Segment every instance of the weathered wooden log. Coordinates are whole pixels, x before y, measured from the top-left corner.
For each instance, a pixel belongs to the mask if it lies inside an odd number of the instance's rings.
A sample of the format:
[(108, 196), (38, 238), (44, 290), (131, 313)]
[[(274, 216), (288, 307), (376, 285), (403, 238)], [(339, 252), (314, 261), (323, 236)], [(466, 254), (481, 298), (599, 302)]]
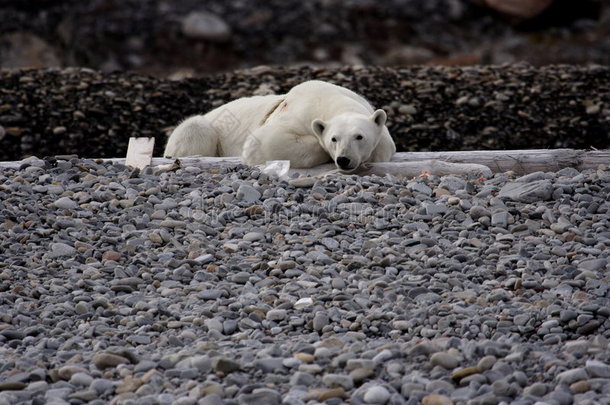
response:
[(155, 138), (149, 137), (132, 137), (129, 141), (126, 159), (124, 163), (128, 166), (135, 167), (142, 169), (148, 166), (151, 164), (154, 147)]
[[(512, 171), (518, 174), (523, 174), (539, 171), (555, 171), (567, 167), (571, 167), (581, 170), (595, 168), (602, 164), (610, 165), (610, 150), (594, 150), (552, 149), (544, 150), (538, 150), (482, 151), (435, 152), (403, 152), (395, 154), (393, 162), (371, 164), (369, 169), (360, 171), (359, 174), (375, 174), (382, 175), (386, 173), (407, 176), (415, 176), (426, 170), (435, 175), (450, 174), (463, 174), (464, 170), (469, 171), (467, 166), (448, 165), (445, 163), (456, 164), (470, 164), (487, 166), (493, 172), (501, 172)], [(235, 166), (242, 163), (240, 157), (188, 157), (179, 159), (182, 166), (195, 166), (211, 170), (215, 170)], [(331, 163), (310, 169), (292, 169), (290, 173), (297, 172), (304, 176), (319, 175), (336, 169)], [(151, 165), (155, 166), (172, 165), (176, 159), (160, 158), (153, 158)], [(0, 168), (19, 168), (26, 161), (14, 161), (12, 162), (0, 162)], [(120, 163), (125, 163), (125, 158), (111, 158), (102, 160)]]
[(518, 174), (524, 174), (539, 171), (556, 171), (566, 167), (572, 167), (579, 170), (592, 169), (597, 167), (601, 164), (610, 165), (610, 149), (600, 150), (554, 149), (535, 149), (533, 150), (511, 150), (503, 151), (499, 150), (479, 151), (435, 152), (411, 152), (397, 153), (392, 161), (407, 161), (412, 162), (422, 160), (437, 160), (454, 163), (474, 163), (488, 166), (494, 173), (512, 171)]
[[(401, 167), (407, 170), (416, 170), (415, 176), (423, 171), (444, 172), (450, 168), (456, 170), (458, 166), (446, 166), (439, 162), (483, 165), (489, 167), (493, 173), (511, 171), (520, 174), (524, 174), (539, 171), (555, 171), (567, 167), (572, 167), (579, 170), (595, 168), (601, 164), (610, 164), (610, 150), (541, 149), (534, 150), (517, 150), (501, 151), (497, 150), (483, 151), (431, 152), (404, 152), (396, 153), (392, 162), (371, 164), (371, 170), (361, 172), (361, 174), (381, 174), (380, 170), (398, 175)], [(234, 166), (241, 163), (241, 159), (237, 157), (209, 158), (192, 157), (194, 158), (180, 158), (181, 164), (187, 166), (192, 165), (204, 168), (215, 169)], [(335, 165), (329, 164), (310, 169), (292, 169), (306, 175), (313, 175), (335, 169)], [(153, 158), (152, 165), (156, 166), (172, 163), (174, 159), (158, 158)], [(112, 159), (112, 161), (124, 162), (124, 159)], [(396, 163), (408, 163), (413, 165), (396, 165)], [(417, 161), (422, 166), (417, 167)], [(409, 175), (403, 171), (402, 175)]]

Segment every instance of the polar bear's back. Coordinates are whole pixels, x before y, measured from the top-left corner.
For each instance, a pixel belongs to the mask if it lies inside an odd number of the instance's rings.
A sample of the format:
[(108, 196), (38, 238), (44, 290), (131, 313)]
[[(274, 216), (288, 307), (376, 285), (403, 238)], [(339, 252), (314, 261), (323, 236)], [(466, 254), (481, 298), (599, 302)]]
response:
[(257, 129), (269, 114), (274, 111), (278, 104), (284, 99), (284, 95), (267, 95), (265, 96), (256, 96), (241, 98), (226, 104), (205, 114), (205, 118), (217, 132), (219, 144), (219, 156), (240, 156), (244, 142), (248, 135)]
[(333, 115), (347, 111), (368, 114), (373, 113), (374, 109), (366, 99), (358, 94), (346, 88), (326, 82), (315, 80), (311, 80), (302, 83), (292, 88), (286, 95), (288, 100), (294, 99), (313, 107), (319, 106), (320, 110), (312, 114), (316, 117), (326, 119), (328, 114)]

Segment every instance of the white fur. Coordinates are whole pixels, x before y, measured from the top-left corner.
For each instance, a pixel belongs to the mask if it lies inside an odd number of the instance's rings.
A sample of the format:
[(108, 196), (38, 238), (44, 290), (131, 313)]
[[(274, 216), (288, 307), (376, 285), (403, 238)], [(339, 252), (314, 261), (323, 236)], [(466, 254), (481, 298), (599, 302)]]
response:
[[(252, 165), (261, 164), (271, 160), (289, 160), (293, 168), (309, 168), (332, 160), (339, 167), (345, 171), (353, 171), (366, 162), (383, 162), (391, 160), (396, 148), (385, 124), (387, 116), (383, 110), (375, 110), (364, 98), (345, 88), (321, 81), (307, 81), (296, 86), (284, 95), (255, 96), (236, 100), (222, 106), (206, 114), (188, 118), (179, 125), (169, 137), (164, 155), (172, 157), (195, 156), (241, 156), (245, 163)], [(341, 168), (338, 162), (344, 163)]]

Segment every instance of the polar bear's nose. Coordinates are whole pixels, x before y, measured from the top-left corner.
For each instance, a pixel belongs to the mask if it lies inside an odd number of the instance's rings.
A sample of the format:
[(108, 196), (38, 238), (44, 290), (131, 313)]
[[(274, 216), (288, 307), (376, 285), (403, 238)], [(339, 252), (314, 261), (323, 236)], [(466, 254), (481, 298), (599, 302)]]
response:
[(340, 168), (345, 169), (349, 169), (350, 161), (350, 159), (346, 157), (342, 156), (341, 156), (336, 159), (337, 166), (338, 165)]

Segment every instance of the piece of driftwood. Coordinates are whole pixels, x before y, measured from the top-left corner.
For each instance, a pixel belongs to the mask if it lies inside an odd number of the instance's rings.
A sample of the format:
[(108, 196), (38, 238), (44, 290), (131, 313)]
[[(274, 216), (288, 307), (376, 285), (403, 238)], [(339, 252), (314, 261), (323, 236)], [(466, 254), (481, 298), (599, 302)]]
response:
[[(534, 149), (532, 150), (508, 150), (437, 152), (401, 152), (395, 154), (392, 162), (371, 164), (372, 169), (371, 173), (380, 174), (377, 169), (383, 168), (393, 174), (398, 174), (401, 167), (419, 170), (414, 176), (425, 170), (431, 171), (429, 166), (431, 161), (466, 164), (474, 164), (486, 166), (494, 173), (512, 171), (518, 174), (525, 174), (540, 171), (556, 171), (566, 167), (572, 167), (581, 170), (597, 168), (601, 164), (610, 165), (610, 149), (600, 150), (554, 149)], [(239, 157), (209, 158), (180, 158), (182, 165), (187, 166), (191, 165), (203, 168), (216, 169), (230, 167), (242, 163)], [(336, 168), (333, 164), (329, 164), (310, 169), (291, 169), (305, 175), (316, 175)], [(173, 159), (161, 158), (153, 158), (152, 165), (156, 166), (173, 162)], [(437, 164), (435, 169), (444, 170), (449, 167)], [(410, 165), (395, 165), (395, 163), (409, 163)]]
[(129, 141), (127, 153), (125, 161), (125, 165), (142, 169), (150, 165), (152, 158), (155, 140), (153, 137), (131, 137)]
[[(386, 173), (398, 174), (406, 176), (415, 176), (426, 170), (432, 174), (443, 173), (447, 172), (457, 174), (463, 173), (457, 170), (458, 166), (445, 165), (444, 163), (474, 164), (486, 166), (493, 172), (501, 172), (512, 171), (518, 174), (524, 174), (539, 171), (556, 171), (566, 167), (571, 167), (581, 170), (595, 168), (601, 164), (610, 165), (610, 150), (594, 150), (590, 151), (569, 149), (538, 149), (536, 150), (478, 151), (441, 152), (406, 152), (396, 153), (392, 162), (371, 164), (369, 172), (363, 170), (360, 174), (374, 173), (382, 175)], [(179, 159), (182, 166), (195, 166), (206, 169), (215, 170), (235, 166), (242, 163), (240, 157), (190, 157)], [(329, 164), (310, 169), (291, 169), (290, 173), (297, 172), (304, 176), (319, 175), (335, 169), (334, 165)], [(151, 166), (171, 165), (177, 160), (164, 158), (152, 158)], [(26, 161), (15, 161), (13, 162), (0, 162), (0, 168), (19, 168)], [(103, 160), (120, 163), (126, 163), (124, 158), (103, 159)]]
[(422, 160), (437, 160), (454, 163), (474, 163), (488, 166), (494, 173), (512, 171), (518, 174), (525, 174), (540, 171), (556, 171), (569, 166), (579, 170), (592, 169), (596, 168), (600, 165), (610, 165), (610, 149), (598, 150), (554, 149), (535, 149), (533, 150), (516, 150), (500, 151), (496, 150), (484, 151), (433, 152), (411, 152), (397, 153), (392, 161), (400, 162), (405, 161), (412, 162)]

